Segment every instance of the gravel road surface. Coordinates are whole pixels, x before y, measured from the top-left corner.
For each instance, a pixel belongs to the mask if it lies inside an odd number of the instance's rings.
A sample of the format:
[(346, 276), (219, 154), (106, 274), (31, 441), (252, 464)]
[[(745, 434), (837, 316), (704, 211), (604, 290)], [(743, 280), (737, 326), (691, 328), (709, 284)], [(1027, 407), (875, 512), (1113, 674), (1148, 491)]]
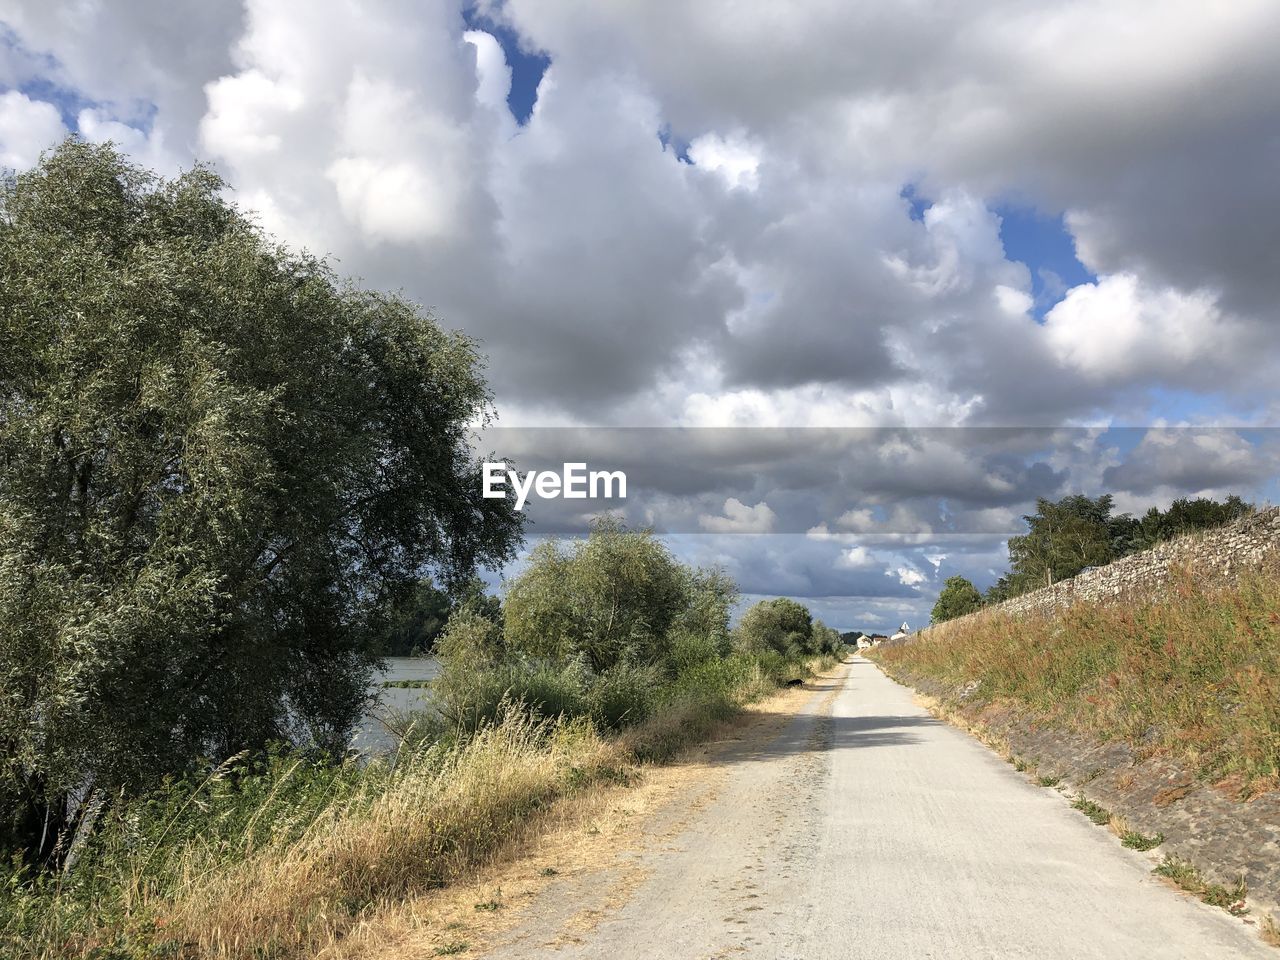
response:
[(1053, 790), (1036, 786), (968, 735), (934, 718), (869, 661), (856, 657), (834, 677), (816, 683), (810, 700), (770, 738), (748, 738), (717, 754), (724, 770), (714, 789), (682, 804), (678, 797), (620, 869), (551, 885), (489, 955), (498, 958), (564, 957), (597, 960), (728, 958), (872, 958), (876, 960), (1056, 958), (1112, 960), (1246, 958), (1273, 960), (1279, 955), (1242, 922), (1175, 891), (1151, 874), (1152, 856), (1123, 849), (1108, 831), (1093, 825)]

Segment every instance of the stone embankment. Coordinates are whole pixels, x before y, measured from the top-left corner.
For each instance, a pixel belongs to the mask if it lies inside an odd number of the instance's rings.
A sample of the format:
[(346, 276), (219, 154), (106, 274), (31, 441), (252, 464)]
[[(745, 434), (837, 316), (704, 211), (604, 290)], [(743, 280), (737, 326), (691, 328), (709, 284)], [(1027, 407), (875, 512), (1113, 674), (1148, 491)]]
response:
[[(1050, 615), (1077, 602), (1141, 601), (1157, 597), (1180, 568), (1210, 579), (1229, 580), (1243, 572), (1256, 569), (1272, 554), (1280, 551), (1280, 507), (1271, 507), (1220, 528), (1183, 537), (1082, 573), (1074, 577), (1011, 599), (989, 608), (1016, 615)], [(963, 624), (968, 617), (948, 621), (948, 627)]]

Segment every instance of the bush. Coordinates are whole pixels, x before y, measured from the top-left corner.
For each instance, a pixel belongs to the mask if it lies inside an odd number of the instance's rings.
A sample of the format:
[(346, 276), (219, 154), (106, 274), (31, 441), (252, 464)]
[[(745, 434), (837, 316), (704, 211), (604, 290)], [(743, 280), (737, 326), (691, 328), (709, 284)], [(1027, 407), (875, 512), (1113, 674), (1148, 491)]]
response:
[(785, 656), (795, 657), (809, 651), (813, 630), (811, 615), (806, 607), (787, 597), (759, 601), (744, 614), (734, 635), (734, 642), (738, 649), (746, 653), (761, 654), (769, 651)]
[(658, 663), (669, 655), (668, 631), (690, 604), (689, 581), (686, 571), (649, 531), (633, 531), (610, 519), (596, 523), (588, 539), (569, 545), (549, 540), (533, 550), (528, 567), (509, 585), (505, 602), (505, 638), (512, 651), (560, 662), (582, 655), (593, 670), (602, 673), (623, 660)]
[(462, 668), (447, 666), (435, 683), (434, 691), (440, 712), (460, 729), (469, 732), (495, 721), (506, 713), (509, 706), (516, 706), (536, 718), (582, 717), (590, 713), (588, 690), (589, 672), (580, 661), (558, 666), (548, 661), (516, 659), (481, 668)]
[(603, 730), (616, 730), (646, 720), (652, 712), (666, 678), (660, 668), (650, 665), (619, 664), (593, 680), (589, 685), (588, 698), (592, 720)]
[(501, 630), (498, 624), (472, 607), (465, 604), (451, 615), (436, 644), (436, 654), (446, 672), (469, 671), (494, 666), (502, 660), (505, 654), (505, 646)]

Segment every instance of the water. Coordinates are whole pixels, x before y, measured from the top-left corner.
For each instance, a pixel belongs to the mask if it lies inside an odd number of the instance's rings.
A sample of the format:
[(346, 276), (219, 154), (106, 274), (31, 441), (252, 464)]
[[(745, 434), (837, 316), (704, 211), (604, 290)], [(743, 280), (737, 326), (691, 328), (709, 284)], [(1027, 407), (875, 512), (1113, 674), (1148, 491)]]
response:
[(439, 662), (433, 657), (388, 657), (386, 661), (386, 668), (374, 677), (377, 701), (353, 732), (352, 747), (367, 753), (380, 753), (395, 750), (398, 741), (383, 721), (409, 711), (426, 709), (430, 702), (430, 689), (425, 687), (382, 687), (384, 681), (406, 680), (421, 681), (434, 679), (440, 672)]

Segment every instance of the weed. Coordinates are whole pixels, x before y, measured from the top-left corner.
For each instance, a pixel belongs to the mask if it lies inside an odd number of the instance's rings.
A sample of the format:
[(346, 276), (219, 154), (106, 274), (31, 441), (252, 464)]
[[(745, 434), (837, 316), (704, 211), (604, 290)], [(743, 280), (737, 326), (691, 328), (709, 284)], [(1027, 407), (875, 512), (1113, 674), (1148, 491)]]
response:
[(1073, 807), (1081, 812), (1094, 823), (1100, 825), (1108, 825), (1111, 819), (1111, 813), (1096, 803), (1081, 795), (1072, 803)]
[(464, 941), (455, 941), (439, 946), (434, 950), (432, 955), (437, 957), (450, 956), (460, 954), (469, 949), (469, 944)]
[(1057, 786), (1061, 781), (1061, 777), (1051, 776), (1039, 776), (1036, 781), (1039, 786), (1047, 788), (1052, 788)]
[(1260, 925), (1260, 934), (1264, 942), (1274, 947), (1280, 947), (1280, 927), (1272, 916), (1268, 914), (1262, 917)]
[(1230, 887), (1206, 880), (1195, 866), (1189, 862), (1167, 855), (1162, 862), (1154, 869), (1155, 873), (1172, 881), (1183, 890), (1196, 896), (1207, 904), (1221, 908), (1236, 916), (1243, 916), (1246, 912), (1247, 884), (1242, 876)]
[(543, 877), (550, 877), (558, 875), (559, 872), (556, 868), (548, 866), (539, 871), (539, 875)]
[(1124, 847), (1144, 852), (1155, 848), (1163, 843), (1165, 838), (1161, 832), (1153, 835), (1146, 835), (1132, 830), (1124, 832), (1121, 836), (1121, 842)]

